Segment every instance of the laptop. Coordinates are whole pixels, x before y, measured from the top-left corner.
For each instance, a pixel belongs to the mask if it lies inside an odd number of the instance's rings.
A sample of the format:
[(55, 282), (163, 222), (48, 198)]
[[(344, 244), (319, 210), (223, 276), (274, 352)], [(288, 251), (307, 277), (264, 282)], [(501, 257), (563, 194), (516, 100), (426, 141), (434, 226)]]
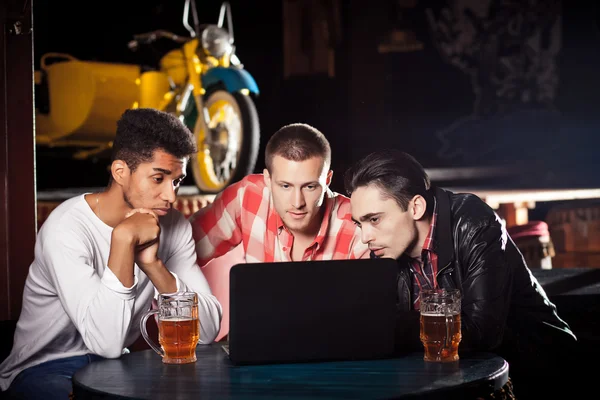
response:
[(362, 259), (358, 260), (335, 260), (238, 264), (230, 269), (230, 322), (228, 342), (226, 350), (232, 363), (238, 365), (377, 359), (391, 357), (393, 352), (396, 313), (397, 265), (393, 259)]

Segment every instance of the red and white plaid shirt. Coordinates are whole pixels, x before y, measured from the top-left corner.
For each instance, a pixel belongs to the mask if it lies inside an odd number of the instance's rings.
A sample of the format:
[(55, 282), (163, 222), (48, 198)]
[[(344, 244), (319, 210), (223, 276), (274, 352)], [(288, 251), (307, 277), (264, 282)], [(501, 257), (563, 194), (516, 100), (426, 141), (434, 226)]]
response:
[(420, 306), (420, 291), (426, 289), (434, 289), (438, 288), (437, 278), (438, 266), (438, 259), (437, 255), (434, 251), (434, 241), (437, 217), (437, 203), (434, 198), (434, 207), (431, 220), (429, 232), (424, 242), (420, 259), (410, 259), (411, 267), (413, 274), (413, 305), (414, 309), (418, 310)]
[[(291, 251), (295, 238), (284, 225), (271, 200), (271, 193), (266, 185), (262, 174), (252, 174), (224, 189), (209, 206), (201, 209), (190, 217), (199, 265), (203, 266), (211, 260), (228, 252), (242, 242), (246, 262), (268, 262), (291, 261)], [(324, 212), (322, 224), (312, 244), (305, 249), (302, 260), (356, 259), (369, 257), (368, 246), (361, 242), (360, 230), (351, 220), (350, 201), (346, 196), (327, 190), (324, 201)]]

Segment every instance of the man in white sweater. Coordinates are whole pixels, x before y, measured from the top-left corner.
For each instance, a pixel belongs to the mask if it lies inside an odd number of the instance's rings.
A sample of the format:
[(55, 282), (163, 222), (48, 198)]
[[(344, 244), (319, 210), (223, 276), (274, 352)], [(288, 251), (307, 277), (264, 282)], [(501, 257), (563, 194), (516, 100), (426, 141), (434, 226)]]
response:
[(16, 398), (67, 399), (72, 388), (71, 379), (74, 372), (95, 359), (120, 357), (140, 335), (140, 321), (156, 294), (192, 290), (199, 294), (200, 344), (212, 343), (219, 332), (222, 313), (221, 305), (213, 295), (197, 263), (190, 223), (172, 205), (185, 174), (187, 162), (196, 149), (193, 135), (176, 117), (151, 109), (134, 109), (125, 111), (118, 123), (113, 149), (110, 182), (104, 192), (83, 194), (65, 201), (52, 212), (39, 231), (35, 248), (35, 256), (25, 284), (22, 309), (14, 337), (12, 352), (0, 366), (0, 388)]

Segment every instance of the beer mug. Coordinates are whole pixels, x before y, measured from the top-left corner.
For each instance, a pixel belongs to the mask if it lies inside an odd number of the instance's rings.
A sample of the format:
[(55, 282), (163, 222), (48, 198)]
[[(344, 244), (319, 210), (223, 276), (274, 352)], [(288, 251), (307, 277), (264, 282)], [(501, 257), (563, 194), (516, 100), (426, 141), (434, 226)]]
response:
[(457, 361), (459, 359), (458, 348), (461, 338), (461, 295), (459, 289), (434, 289), (430, 290), (423, 290), (420, 295), (420, 338), (424, 348), (424, 361), (447, 362)]
[[(167, 294), (158, 294), (158, 309), (147, 311), (140, 322), (142, 336), (155, 352), (161, 356), (164, 364), (181, 364), (194, 362), (197, 360), (195, 351), (199, 338), (198, 299), (197, 294), (193, 292), (180, 292)], [(158, 313), (158, 334), (160, 347), (149, 337), (146, 325), (148, 317)]]

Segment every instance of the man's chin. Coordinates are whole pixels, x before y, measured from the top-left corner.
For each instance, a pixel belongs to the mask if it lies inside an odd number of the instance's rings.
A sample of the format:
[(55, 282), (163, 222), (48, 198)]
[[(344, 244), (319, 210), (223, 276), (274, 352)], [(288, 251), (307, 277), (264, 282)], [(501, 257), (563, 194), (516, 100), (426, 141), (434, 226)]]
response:
[(286, 225), (289, 230), (300, 232), (306, 230), (307, 224), (303, 223), (299, 223), (296, 221), (288, 221), (287, 220)]
[(398, 257), (392, 257), (394, 256), (384, 253), (382, 255), (377, 257), (378, 258), (388, 258), (395, 259)]
[(305, 220), (297, 221), (299, 220), (295, 220), (286, 219), (284, 222), (289, 231), (302, 232), (307, 230), (309, 225)]
[(398, 259), (399, 257), (400, 256), (396, 257), (386, 252), (375, 252), (371, 251), (371, 258), (383, 258)]

